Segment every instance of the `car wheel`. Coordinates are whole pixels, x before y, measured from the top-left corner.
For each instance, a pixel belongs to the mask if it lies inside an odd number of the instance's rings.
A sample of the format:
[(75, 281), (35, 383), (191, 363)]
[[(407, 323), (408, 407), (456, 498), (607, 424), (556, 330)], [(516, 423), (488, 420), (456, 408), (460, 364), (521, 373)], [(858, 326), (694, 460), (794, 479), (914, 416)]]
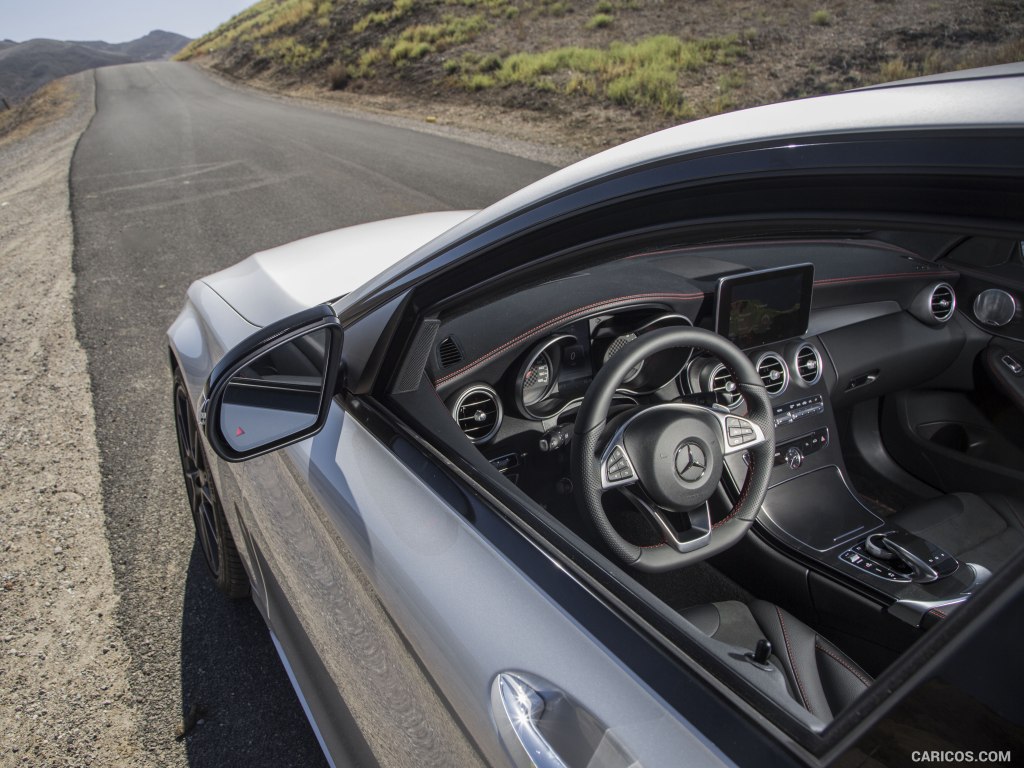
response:
[(208, 567), (220, 591), (231, 598), (246, 597), (249, 592), (249, 582), (226, 520), (192, 410), (187, 391), (179, 371), (174, 372), (174, 407), (176, 431), (186, 490), (196, 532), (196, 538)]

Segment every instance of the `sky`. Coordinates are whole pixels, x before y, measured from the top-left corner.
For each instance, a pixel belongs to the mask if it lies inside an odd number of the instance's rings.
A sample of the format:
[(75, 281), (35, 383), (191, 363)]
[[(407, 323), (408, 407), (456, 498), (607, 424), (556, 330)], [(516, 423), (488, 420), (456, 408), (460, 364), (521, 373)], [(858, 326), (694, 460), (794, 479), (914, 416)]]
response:
[(9, 39), (19, 42), (35, 38), (46, 38), (62, 40), (102, 40), (112, 44), (138, 39), (156, 28), (195, 38), (211, 30), (240, 11), (253, 4), (257, 0), (0, 0), (0, 40)]

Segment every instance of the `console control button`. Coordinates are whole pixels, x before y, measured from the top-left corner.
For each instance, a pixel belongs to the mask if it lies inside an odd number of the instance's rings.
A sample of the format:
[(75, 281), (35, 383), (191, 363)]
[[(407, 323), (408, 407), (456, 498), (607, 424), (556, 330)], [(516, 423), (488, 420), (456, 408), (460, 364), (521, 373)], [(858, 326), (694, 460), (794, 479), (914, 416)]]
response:
[(798, 469), (803, 464), (804, 456), (800, 449), (795, 446), (791, 446), (786, 450), (785, 460), (790, 469)]
[(824, 400), (822, 395), (816, 395), (777, 406), (773, 409), (774, 423), (776, 427), (791, 423), (803, 418), (824, 412)]
[(840, 555), (841, 559), (863, 572), (888, 580), (898, 582), (910, 582), (910, 576), (878, 563), (864, 555), (862, 544), (857, 547), (846, 550)]
[(777, 445), (773, 460), (776, 466), (783, 464), (789, 464), (789, 451), (795, 447), (802, 455), (800, 461), (793, 469), (798, 468), (806, 458), (829, 445), (829, 432), (827, 428), (822, 428), (800, 438)]

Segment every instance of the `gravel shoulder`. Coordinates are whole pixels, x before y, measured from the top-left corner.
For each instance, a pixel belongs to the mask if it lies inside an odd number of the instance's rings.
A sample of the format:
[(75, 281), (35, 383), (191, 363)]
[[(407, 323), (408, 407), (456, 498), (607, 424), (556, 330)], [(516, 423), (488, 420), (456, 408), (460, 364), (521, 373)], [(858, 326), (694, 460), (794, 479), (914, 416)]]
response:
[(126, 673), (130, 659), (115, 619), (118, 603), (106, 534), (94, 414), (85, 353), (76, 336), (73, 318), (73, 240), (68, 181), (71, 156), (94, 111), (94, 76), (88, 71), (61, 82), (65, 104), (49, 122), (26, 135), (12, 135), (0, 142), (0, 293), (0, 679), (0, 722), (5, 723), (0, 766), (147, 765)]

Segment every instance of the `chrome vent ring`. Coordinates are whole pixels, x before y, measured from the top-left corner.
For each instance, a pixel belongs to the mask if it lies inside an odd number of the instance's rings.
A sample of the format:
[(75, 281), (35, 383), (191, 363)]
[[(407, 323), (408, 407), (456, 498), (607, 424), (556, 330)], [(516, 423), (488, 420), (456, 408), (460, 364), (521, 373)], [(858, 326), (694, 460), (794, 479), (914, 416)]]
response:
[(486, 442), (496, 434), (501, 424), (503, 413), (501, 403), (496, 392), (488, 386), (481, 384), (475, 384), (465, 389), (456, 397), (451, 411), (452, 415), (459, 427), (474, 444)]
[(724, 364), (719, 363), (713, 369), (709, 378), (710, 390), (723, 404), (730, 408), (735, 407), (742, 399), (733, 376)]
[(775, 397), (783, 393), (787, 388), (789, 381), (789, 370), (784, 360), (777, 354), (773, 352), (766, 352), (758, 358), (756, 365), (757, 372), (770, 396)]
[(932, 290), (929, 299), (929, 311), (936, 322), (942, 323), (946, 322), (952, 317), (956, 307), (956, 299), (954, 289), (947, 283), (939, 283)]
[(820, 380), (822, 373), (822, 361), (819, 353), (815, 346), (809, 343), (803, 343), (797, 349), (795, 357), (795, 364), (797, 376), (807, 385), (815, 384)]

